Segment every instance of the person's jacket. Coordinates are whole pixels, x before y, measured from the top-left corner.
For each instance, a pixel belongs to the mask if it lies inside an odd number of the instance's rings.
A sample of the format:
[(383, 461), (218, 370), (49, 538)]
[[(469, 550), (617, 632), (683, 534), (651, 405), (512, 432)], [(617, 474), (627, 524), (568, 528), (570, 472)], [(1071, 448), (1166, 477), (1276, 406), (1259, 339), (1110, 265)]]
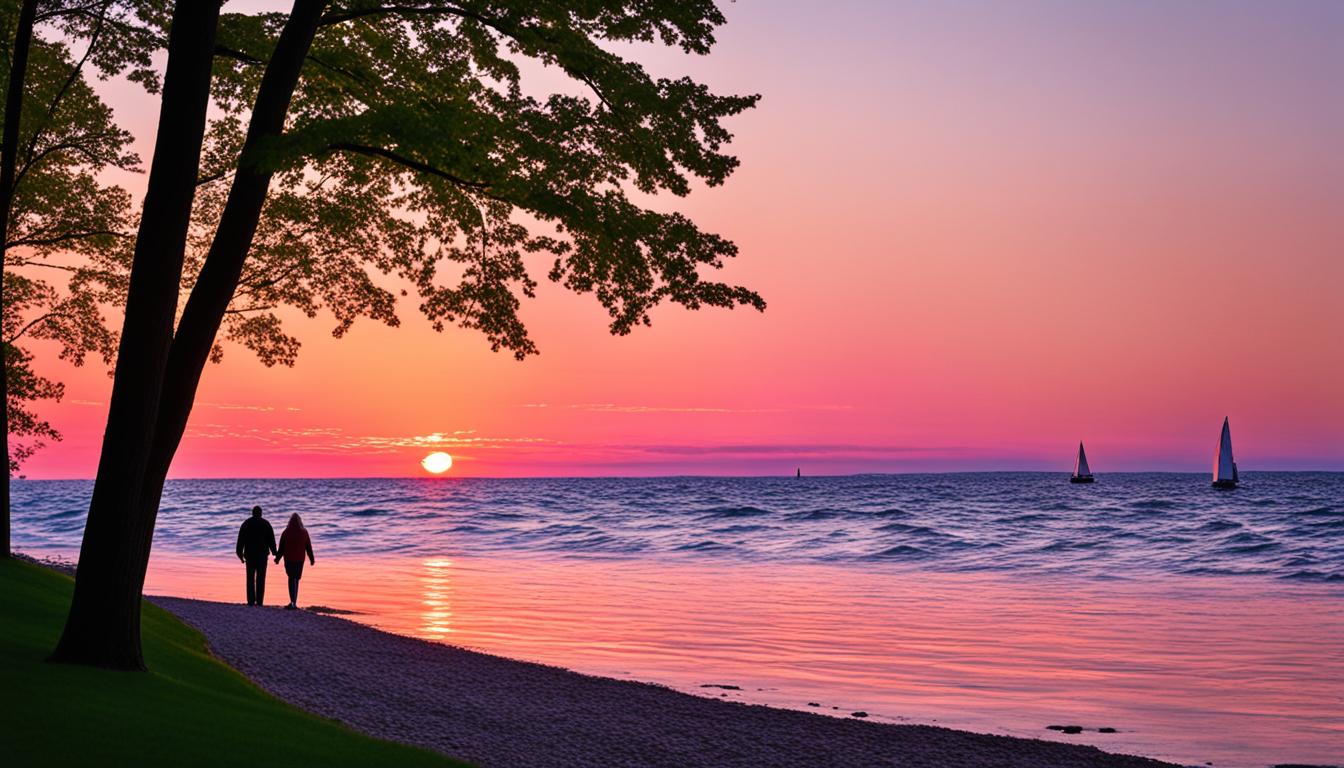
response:
[(276, 553), (277, 549), (272, 527), (268, 521), (263, 518), (253, 516), (244, 521), (239, 530), (236, 548), (237, 556), (250, 560), (264, 559), (270, 554)]
[(283, 555), (286, 562), (302, 562), (306, 556), (310, 561), (314, 560), (310, 536), (304, 527), (287, 527), (281, 534), (279, 545), (279, 555)]

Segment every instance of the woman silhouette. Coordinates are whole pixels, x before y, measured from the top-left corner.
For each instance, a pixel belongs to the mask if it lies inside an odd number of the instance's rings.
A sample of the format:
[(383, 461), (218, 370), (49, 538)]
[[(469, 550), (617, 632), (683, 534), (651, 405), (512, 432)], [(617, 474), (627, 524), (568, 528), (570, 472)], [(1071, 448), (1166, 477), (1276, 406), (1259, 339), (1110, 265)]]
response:
[(274, 561), (278, 564), (283, 556), (285, 563), (285, 568), (288, 578), (290, 601), (286, 609), (296, 609), (299, 583), (304, 566), (305, 554), (310, 564), (315, 564), (310, 537), (298, 514), (294, 513), (290, 517), (286, 529), (282, 532)]

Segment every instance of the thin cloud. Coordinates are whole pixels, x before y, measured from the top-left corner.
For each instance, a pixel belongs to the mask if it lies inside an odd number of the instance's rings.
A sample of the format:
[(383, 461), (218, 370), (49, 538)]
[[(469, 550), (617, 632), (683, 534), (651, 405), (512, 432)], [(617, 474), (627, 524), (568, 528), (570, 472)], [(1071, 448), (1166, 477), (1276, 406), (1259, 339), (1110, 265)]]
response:
[(452, 432), (436, 432), (424, 435), (394, 436), (366, 436), (348, 435), (338, 428), (333, 428), (329, 431), (313, 435), (331, 438), (318, 442), (299, 442), (294, 445), (294, 449), (299, 451), (353, 453), (363, 455), (396, 453), (408, 448), (423, 449), (482, 449), (544, 445), (555, 445), (556, 441), (544, 438), (511, 436), (501, 437), (476, 435), (475, 430), (456, 430)]
[(191, 425), (185, 432), (186, 438), (205, 440), (245, 440), (258, 441), (270, 444), (280, 445), (283, 441), (276, 438), (277, 430), (264, 430), (256, 428), (240, 428), (233, 425), (206, 423)]
[(276, 410), (274, 406), (270, 406), (246, 404), (220, 403), (208, 402), (202, 402), (197, 405), (205, 407), (231, 411), (241, 411), (272, 412)]
[(343, 430), (336, 427), (310, 427), (308, 428), (277, 428), (270, 430), (271, 434), (283, 437), (302, 438), (329, 436), (339, 436), (343, 434)]
[(686, 456), (724, 455), (854, 455), (885, 456), (948, 454), (961, 454), (971, 449), (961, 446), (919, 446), (897, 445), (833, 444), (735, 444), (713, 445), (667, 445), (646, 444), (611, 447), (647, 453)]
[[(852, 410), (854, 406), (844, 405), (812, 405), (770, 408), (734, 408), (718, 406), (675, 406), (607, 403), (575, 403), (556, 407), (598, 413), (645, 414), (661, 413), (750, 414), (792, 413), (814, 411), (845, 411)], [(542, 403), (523, 403), (522, 408), (547, 408), (550, 404)]]

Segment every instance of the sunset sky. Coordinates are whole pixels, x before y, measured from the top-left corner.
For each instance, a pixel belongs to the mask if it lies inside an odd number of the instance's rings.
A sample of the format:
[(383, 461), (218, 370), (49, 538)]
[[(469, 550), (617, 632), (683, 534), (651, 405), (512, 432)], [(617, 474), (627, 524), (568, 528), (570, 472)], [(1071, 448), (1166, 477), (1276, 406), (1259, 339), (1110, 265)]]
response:
[[(208, 367), (174, 477), (423, 476), (420, 459), (434, 449), (453, 455), (452, 475), (770, 474), (983, 469), (1070, 469), (1078, 439), (1086, 440), (1093, 470), (1207, 470), (1223, 416), (1229, 416), (1242, 469), (1344, 469), (1344, 2), (925, 3), (744, 0), (723, 6), (729, 20), (711, 57), (647, 50), (638, 55), (657, 75), (689, 74), (722, 92), (763, 93), (761, 106), (731, 123), (742, 168), (724, 187), (658, 202), (737, 242), (742, 253), (723, 276), (761, 291), (767, 312), (661, 308), (651, 327), (613, 338), (598, 303), (545, 282), (523, 311), (542, 354), (519, 363), (471, 331), (434, 332), (407, 300), (399, 330), (363, 321), (344, 339), (332, 339), (332, 317), (293, 320), (304, 345), (296, 368), (264, 368), (246, 349), (227, 348), (224, 364)], [(93, 477), (111, 383), (101, 364), (72, 369), (38, 346), (43, 371), (68, 385), (65, 400), (42, 411), (67, 438), (31, 459), (24, 471), (31, 478)], [(158, 102), (132, 86), (113, 81), (98, 86), (149, 158)], [(139, 193), (144, 177), (116, 178)], [(226, 10), (283, 4), (234, 2)]]

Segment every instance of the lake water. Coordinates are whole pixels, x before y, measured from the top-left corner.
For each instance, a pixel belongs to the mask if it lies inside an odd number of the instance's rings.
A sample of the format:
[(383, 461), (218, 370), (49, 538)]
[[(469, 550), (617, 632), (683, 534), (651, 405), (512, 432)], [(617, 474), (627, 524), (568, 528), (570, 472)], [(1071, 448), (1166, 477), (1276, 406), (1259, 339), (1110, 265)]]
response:
[[(1204, 474), (1115, 474), (1081, 487), (1054, 473), (1000, 473), (791, 478), (277, 480), (173, 481), (166, 492), (146, 591), (241, 602), (243, 573), (232, 553), (236, 531), (251, 504), (262, 503), (278, 531), (289, 511), (304, 514), (319, 561), (305, 576), (301, 601), (359, 612), (351, 617), (393, 631), (599, 674), (663, 683), (690, 692), (845, 716), (860, 709), (881, 722), (927, 722), (988, 732), (1080, 742), (1192, 764), (1224, 766), (1344, 762), (1344, 489), (1340, 473), (1247, 473), (1241, 489), (1212, 490)], [(71, 555), (77, 551), (91, 483), (19, 480), (14, 486), (14, 546), (31, 554)], [(283, 573), (272, 571), (269, 602), (283, 602)], [(1082, 725), (1078, 736), (1045, 729), (1052, 724)]]

